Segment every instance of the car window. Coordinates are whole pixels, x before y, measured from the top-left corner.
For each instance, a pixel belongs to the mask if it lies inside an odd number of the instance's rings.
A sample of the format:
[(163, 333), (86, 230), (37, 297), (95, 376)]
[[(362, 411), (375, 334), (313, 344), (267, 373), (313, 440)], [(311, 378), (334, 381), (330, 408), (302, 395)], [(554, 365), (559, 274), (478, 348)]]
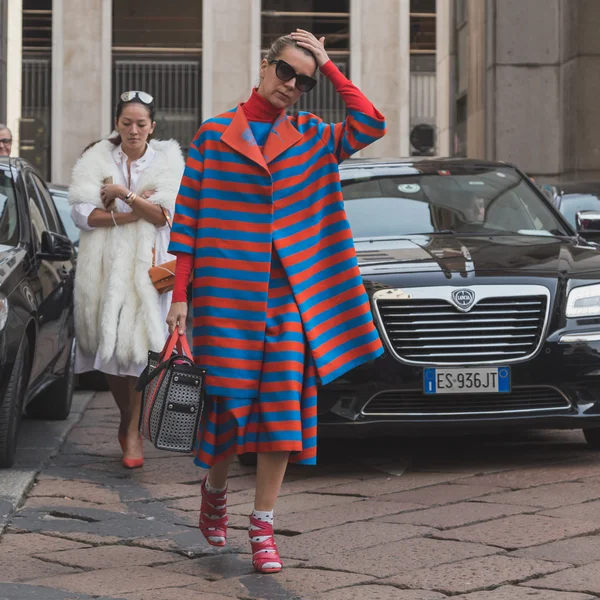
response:
[(71, 206), (68, 201), (68, 197), (66, 193), (54, 191), (50, 190), (53, 200), (68, 236), (73, 243), (77, 245), (79, 240), (79, 230), (73, 221), (72, 216)]
[(463, 234), (516, 234), (549, 236), (570, 234), (543, 198), (535, 192), (516, 170), (509, 168), (461, 167), (455, 170), (405, 175), (384, 174), (369, 178), (367, 168), (363, 178), (356, 177), (357, 169), (353, 170), (354, 178), (342, 181), (346, 212), (355, 238), (387, 237), (453, 231)]
[(43, 207), (39, 198), (35, 187), (30, 177), (26, 176), (24, 179), (27, 195), (27, 199), (34, 244), (37, 252), (41, 246), (42, 236), (42, 232), (49, 229)]
[(42, 180), (34, 173), (29, 174), (33, 182), (40, 198), (41, 205), (43, 206), (43, 211), (45, 215), (49, 230), (55, 233), (64, 234), (64, 229), (58, 215), (51, 196)]
[(569, 223), (576, 229), (576, 213), (579, 211), (589, 210), (600, 211), (600, 199), (598, 196), (591, 194), (568, 194), (563, 196), (561, 204), (561, 211)]
[(15, 246), (18, 242), (18, 209), (16, 195), (11, 174), (9, 170), (0, 170), (0, 245), (11, 246)]

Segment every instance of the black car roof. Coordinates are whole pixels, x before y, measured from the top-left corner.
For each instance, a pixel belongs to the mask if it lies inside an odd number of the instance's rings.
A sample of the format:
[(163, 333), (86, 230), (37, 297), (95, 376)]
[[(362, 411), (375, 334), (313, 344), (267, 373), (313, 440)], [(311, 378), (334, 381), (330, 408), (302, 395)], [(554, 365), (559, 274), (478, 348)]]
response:
[(505, 162), (491, 161), (476, 159), (449, 157), (411, 157), (407, 158), (381, 158), (349, 159), (340, 164), (340, 171), (350, 169), (363, 168), (367, 169), (372, 168), (414, 168), (433, 171), (438, 170), (450, 170), (457, 167), (466, 168), (490, 168), (513, 167), (513, 165)]

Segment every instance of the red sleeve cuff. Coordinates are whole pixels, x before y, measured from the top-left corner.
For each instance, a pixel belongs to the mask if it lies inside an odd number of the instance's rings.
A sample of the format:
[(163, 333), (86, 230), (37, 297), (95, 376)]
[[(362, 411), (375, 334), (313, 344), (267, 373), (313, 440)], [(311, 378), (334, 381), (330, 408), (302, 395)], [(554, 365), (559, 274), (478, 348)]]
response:
[(191, 254), (180, 252), (174, 253), (176, 257), (175, 280), (172, 299), (172, 302), (187, 302), (187, 288), (193, 268), (194, 256)]

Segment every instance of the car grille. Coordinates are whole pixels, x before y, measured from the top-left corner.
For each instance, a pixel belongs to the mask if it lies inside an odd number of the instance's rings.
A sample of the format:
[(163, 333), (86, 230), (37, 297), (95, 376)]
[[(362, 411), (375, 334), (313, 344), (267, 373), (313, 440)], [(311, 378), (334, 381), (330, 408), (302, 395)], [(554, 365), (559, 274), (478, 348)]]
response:
[(571, 402), (557, 389), (550, 386), (514, 387), (510, 393), (481, 394), (459, 394), (425, 395), (419, 390), (391, 390), (375, 394), (362, 410), (363, 415), (412, 416), (430, 416), (487, 415), (497, 413), (524, 413), (571, 409)]
[(547, 307), (547, 298), (543, 296), (523, 296), (519, 297), (493, 297), (482, 299), (467, 313), (461, 311), (444, 299), (377, 299), (377, 308), (390, 344), (400, 359), (415, 364), (467, 364), (486, 363), (503, 364), (528, 357), (535, 353), (541, 343)]

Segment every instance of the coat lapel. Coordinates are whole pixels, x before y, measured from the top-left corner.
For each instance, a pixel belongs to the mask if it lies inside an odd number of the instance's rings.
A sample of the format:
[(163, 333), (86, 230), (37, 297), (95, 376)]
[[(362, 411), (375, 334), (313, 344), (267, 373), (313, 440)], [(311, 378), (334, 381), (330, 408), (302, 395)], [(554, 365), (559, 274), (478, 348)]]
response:
[(281, 113), (273, 125), (266, 142), (263, 150), (264, 160), (269, 163), (276, 159), (279, 155), (298, 142), (303, 136), (290, 122), (285, 113)]
[(263, 154), (257, 144), (244, 113), (240, 105), (238, 105), (231, 122), (221, 136), (221, 140), (233, 149), (254, 162), (265, 170), (268, 170)]

